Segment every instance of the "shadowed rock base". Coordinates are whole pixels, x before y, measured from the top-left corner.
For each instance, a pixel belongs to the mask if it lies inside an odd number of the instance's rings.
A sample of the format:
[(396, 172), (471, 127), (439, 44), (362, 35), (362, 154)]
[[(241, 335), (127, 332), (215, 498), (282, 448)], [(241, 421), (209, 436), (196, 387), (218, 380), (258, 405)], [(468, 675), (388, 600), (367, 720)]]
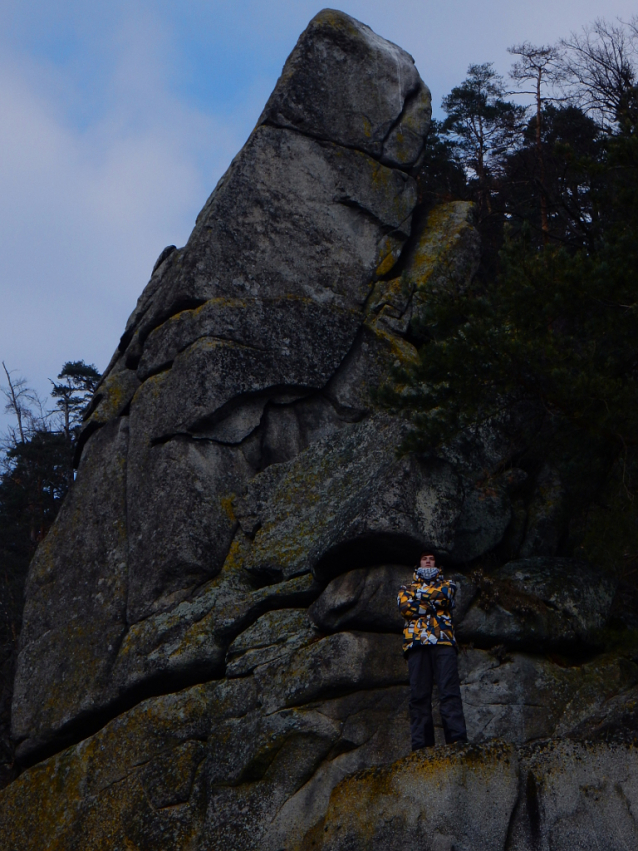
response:
[(638, 837), (636, 810), (638, 803), (638, 751), (634, 745), (543, 743), (518, 749), (498, 741), (484, 746), (449, 746), (431, 754), (417, 753), (385, 769), (367, 770), (347, 779), (334, 789), (325, 819), (307, 834), (301, 846), (305, 851), (363, 851), (372, 847), (378, 851), (403, 851), (407, 846), (431, 851), (523, 851), (550, 848), (554, 851), (602, 848), (619, 850), (637, 847)]
[[(117, 849), (259, 851), (403, 851), (407, 847), (438, 851), (569, 851), (602, 847), (614, 851), (638, 847), (638, 747), (627, 743), (548, 741), (517, 747), (497, 739), (483, 745), (450, 745), (392, 760), (410, 744), (402, 739), (407, 693), (402, 687), (382, 688), (262, 715), (253, 682), (242, 679), (204, 686), (145, 702), (81, 744), (29, 770), (0, 795), (0, 847), (20, 851), (113, 851)], [(372, 761), (386, 764), (357, 771)]]

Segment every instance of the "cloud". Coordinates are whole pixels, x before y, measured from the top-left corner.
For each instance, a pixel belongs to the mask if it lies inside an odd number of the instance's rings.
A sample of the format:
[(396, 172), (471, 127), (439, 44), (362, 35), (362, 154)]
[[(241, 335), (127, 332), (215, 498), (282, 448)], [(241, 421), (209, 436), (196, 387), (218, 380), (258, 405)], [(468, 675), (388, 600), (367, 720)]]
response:
[(111, 47), (114, 59), (106, 84), (101, 114), (82, 127), (67, 108), (77, 82), (54, 64), (23, 55), (5, 55), (0, 65), (0, 202), (0, 358), (30, 380), (42, 394), (48, 394), (48, 377), (55, 377), (64, 361), (83, 358), (103, 369), (147, 280), (155, 258), (167, 243), (184, 244), (205, 199), (246, 137), (260, 107), (244, 102), (234, 115), (218, 118), (186, 104), (171, 91), (165, 53), (171, 43), (158, 21), (137, 15), (124, 20)]

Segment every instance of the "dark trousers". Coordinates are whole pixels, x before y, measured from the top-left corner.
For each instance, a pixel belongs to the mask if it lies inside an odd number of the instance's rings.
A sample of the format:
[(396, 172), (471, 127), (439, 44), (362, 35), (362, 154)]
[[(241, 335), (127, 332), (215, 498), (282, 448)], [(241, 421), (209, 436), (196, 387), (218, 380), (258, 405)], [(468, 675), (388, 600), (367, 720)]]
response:
[(461, 742), (467, 741), (466, 729), (461, 697), (456, 652), (455, 647), (443, 645), (416, 645), (408, 651), (409, 678), (411, 693), (409, 705), (412, 746), (413, 751), (434, 745), (434, 727), (431, 703), (433, 684), (435, 681), (439, 690), (440, 711), (446, 743)]

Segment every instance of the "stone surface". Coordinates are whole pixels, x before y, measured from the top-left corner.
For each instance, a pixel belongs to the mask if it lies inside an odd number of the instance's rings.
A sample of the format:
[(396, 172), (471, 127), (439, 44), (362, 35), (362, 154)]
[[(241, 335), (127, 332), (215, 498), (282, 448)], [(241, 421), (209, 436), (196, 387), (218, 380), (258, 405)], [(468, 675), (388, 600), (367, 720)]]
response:
[(597, 695), (598, 701), (592, 712), (588, 713), (581, 712), (578, 721), (572, 729), (568, 730), (568, 724), (564, 724), (561, 731), (570, 738), (578, 740), (627, 741), (635, 741), (638, 737), (638, 687), (634, 686), (619, 693), (605, 700), (601, 700), (602, 695)]
[(369, 569), (361, 568), (342, 575), (330, 582), (325, 590), (309, 609), (308, 614), (317, 627), (327, 632), (334, 632), (346, 629), (357, 629), (401, 633), (404, 622), (397, 607), (396, 598), (399, 587), (412, 581), (413, 569), (405, 566), (397, 565), (388, 565)]
[[(274, 848), (282, 829), (280, 810), (287, 800), (287, 814), (300, 838), (312, 826), (317, 808), (325, 808), (332, 788), (351, 769), (374, 762), (390, 762), (406, 753), (410, 743), (391, 728), (396, 714), (405, 715), (405, 689), (389, 688), (360, 692), (303, 707), (263, 714), (260, 707), (261, 696), (258, 682), (252, 676), (194, 687), (176, 694), (150, 699), (114, 720), (94, 736), (24, 773), (0, 798), (0, 843), (6, 848), (39, 849), (146, 847), (173, 849), (191, 846), (205, 848)], [(38, 830), (33, 832), (34, 815), (29, 804), (39, 799)], [(65, 804), (55, 790), (63, 788), (71, 795)], [(314, 772), (327, 757), (327, 771)]]
[(55, 730), (64, 742), (66, 725), (92, 712), (108, 690), (108, 675), (126, 628), (127, 570), (127, 533), (125, 521), (125, 462), (128, 439), (127, 419), (116, 419), (97, 433), (86, 450), (86, 462), (50, 533), (36, 553), (28, 575), (20, 654), (15, 682), (12, 715), (13, 734), (18, 743), (18, 753), (25, 754), (47, 741)]
[[(263, 112), (260, 121), (293, 128), (316, 138), (329, 139), (347, 147), (360, 149), (393, 165), (408, 166), (416, 161), (423, 147), (423, 137), (431, 115), (430, 93), (419, 77), (411, 57), (400, 48), (380, 38), (366, 26), (336, 10), (324, 10), (313, 19), (285, 64), (281, 77)], [(374, 68), (374, 86), (370, 85), (369, 73)]]
[(112, 669), (112, 689), (119, 693), (138, 689), (146, 683), (163, 683), (165, 688), (176, 684), (211, 679), (223, 675), (226, 652), (231, 641), (265, 612), (280, 608), (307, 605), (318, 595), (319, 590), (310, 576), (303, 576), (293, 580), (255, 590), (241, 578), (224, 573), (208, 583), (191, 599), (183, 601), (172, 609), (146, 618), (131, 627), (126, 634)]
[(518, 756), (513, 746), (495, 742), (482, 748), (453, 746), (431, 754), (417, 753), (385, 769), (373, 769), (357, 773), (341, 782), (333, 792), (324, 822), (313, 834), (307, 835), (301, 847), (305, 849), (317, 848), (323, 851), (362, 851), (371, 847), (384, 851), (398, 851), (407, 847), (425, 848), (429, 851), (494, 851), (505, 847), (510, 815), (518, 796)]
[(405, 172), (386, 167), (365, 154), (327, 142), (317, 141), (292, 131), (262, 125), (255, 130), (203, 208), (191, 237), (157, 287), (151, 279), (153, 289), (143, 313), (134, 319), (128, 333), (127, 364), (137, 367), (147, 335), (164, 321), (186, 307), (197, 307), (209, 299), (296, 296), (312, 299), (323, 305), (362, 309), (379, 267), (396, 260), (411, 228), (411, 214), (416, 202), (416, 184)]
[(127, 517), (130, 540), (129, 549), (129, 592), (127, 602), (127, 623), (133, 624), (149, 615), (170, 608), (220, 572), (233, 539), (237, 524), (230, 507), (230, 500), (238, 483), (249, 476), (251, 471), (241, 452), (234, 448), (203, 440), (193, 440), (186, 436), (148, 447), (145, 432), (138, 433), (139, 421), (131, 416), (131, 443), (128, 458)]
[(637, 749), (631, 745), (597, 745), (560, 742), (533, 746), (521, 751), (519, 801), (512, 821), (509, 847), (517, 851), (530, 851), (539, 847), (567, 851), (579, 848), (608, 848), (617, 851), (635, 847), (638, 840), (638, 824), (636, 818), (638, 799)]
[(102, 851), (131, 847), (147, 848), (258, 849), (312, 849), (403, 848), (410, 843), (436, 851), (450, 848), (531, 851), (538, 848), (631, 848), (635, 847), (638, 753), (634, 744), (546, 742), (518, 747), (496, 740), (484, 745), (450, 746), (407, 756), (407, 745), (390, 726), (397, 713), (404, 714), (407, 707), (395, 688), (325, 701), (306, 710), (287, 710), (265, 717), (258, 712), (258, 696), (249, 677), (222, 684), (210, 684), (144, 702), (83, 743), (32, 768), (0, 794), (0, 839), (4, 847), (30, 851), (60, 851), (90, 847)]
[(616, 588), (615, 580), (573, 559), (539, 557), (513, 561), (493, 573), (484, 584), (484, 590), (464, 619), (459, 628), (459, 638), (482, 645), (501, 644), (537, 651), (549, 649), (573, 651), (600, 644), (600, 631), (607, 621)]
[(638, 678), (638, 666), (622, 657), (604, 656), (584, 665), (568, 667), (535, 655), (518, 653), (504, 654), (471, 649), (462, 651), (459, 657), (459, 672), (461, 679), (461, 689), (469, 737), (471, 742), (485, 742), (496, 737), (519, 744), (556, 735), (565, 735), (599, 712), (606, 699), (633, 686)]
[(560, 541), (565, 521), (565, 493), (557, 471), (549, 465), (545, 463), (538, 474), (529, 507), (525, 536), (520, 549), (520, 557), (525, 558), (536, 556), (552, 556), (556, 554)]
[[(529, 772), (536, 772), (537, 795), (550, 794), (553, 826), (589, 800), (576, 783), (571, 791), (553, 778), (576, 760), (607, 808), (612, 783), (623, 787), (635, 766), (635, 752), (625, 747), (620, 764), (607, 745), (598, 750), (572, 743), (565, 752), (558, 743), (516, 747), (490, 740), (497, 732), (511, 743), (553, 732), (551, 718), (569, 726), (604, 692), (625, 688), (637, 675), (616, 657), (589, 669), (564, 669), (550, 662), (518, 654), (502, 659), (477, 649), (460, 656), (469, 734), (480, 745), (444, 747), (409, 757), (408, 692), (399, 636), (341, 632), (321, 640), (313, 631), (304, 608), (264, 614), (230, 646), (230, 666), (253, 652), (253, 660), (233, 677), (145, 701), (112, 721), (95, 735), (27, 771), (0, 795), (0, 843), (23, 850), (131, 847), (225, 849), (254, 849), (360, 847), (357, 843), (374, 841), (375, 847), (401, 848), (418, 828), (438, 843), (430, 847), (474, 847), (509, 848), (502, 837), (512, 823), (524, 841), (529, 825)], [(456, 815), (445, 831), (445, 807)], [(537, 829), (539, 837), (554, 835), (544, 825)], [(484, 807), (492, 814), (487, 820), (479, 815)], [(368, 830), (361, 832), (366, 811)]]
[[(182, 311), (155, 330), (147, 339), (137, 373), (141, 380), (170, 367), (178, 355), (203, 338), (254, 349), (260, 352), (262, 358), (272, 357), (272, 368), (276, 374), (272, 384), (297, 385), (304, 387), (322, 387), (332, 375), (349, 349), (362, 320), (358, 312), (318, 304), (310, 299), (290, 297), (275, 299), (211, 299), (198, 309)], [(184, 396), (190, 401), (191, 392)]]
[[(232, 503), (258, 471), (279, 461), (291, 461), (315, 442), (345, 430), (357, 417), (324, 394), (358, 340), (366, 317), (366, 302), (376, 280), (394, 265), (411, 232), (417, 185), (406, 170), (420, 155), (429, 123), (429, 95), (409, 56), (345, 14), (321, 12), (303, 35), (259, 123), (202, 210), (186, 247), (161, 253), (87, 414), (73, 511), (66, 507), (35, 563), (48, 563), (47, 603), (37, 598), (36, 566), (30, 584), (15, 692), (14, 729), (24, 756), (58, 738), (63, 745), (65, 724), (100, 718), (133, 694), (223, 673), (225, 652), (237, 633), (269, 607), (251, 596), (263, 582), (264, 570), (210, 588), (227, 563), (238, 564), (244, 539)], [(119, 589), (102, 605), (75, 590), (110, 581), (113, 568), (94, 540), (112, 535), (115, 528), (124, 536), (117, 557)], [(82, 487), (82, 481), (100, 477), (97, 465), (118, 471), (121, 483), (104, 482), (112, 494), (107, 505), (102, 485)], [(130, 440), (126, 449), (103, 444), (120, 417)], [(305, 571), (323, 553), (312, 551), (280, 579)], [(313, 79), (325, 96), (298, 100)], [(364, 495), (352, 489), (351, 500), (362, 506)], [(358, 515), (346, 512), (345, 523), (357, 523)], [(77, 647), (84, 630), (95, 636)], [(372, 469), (369, 477), (380, 479), (384, 470)], [(361, 530), (377, 521), (360, 519)], [(239, 617), (237, 600), (247, 607)], [(318, 545), (332, 543), (325, 534)]]
[(380, 413), (314, 444), (293, 461), (269, 468), (250, 482), (244, 495), (235, 502), (235, 513), (244, 532), (252, 538), (245, 556), (245, 568), (256, 573), (264, 571), (287, 577), (313, 570), (322, 580), (362, 563), (369, 565), (396, 557), (413, 564), (424, 547), (453, 562), (457, 558), (477, 557), (495, 546), (507, 527), (509, 509), (503, 495), (474, 498), (474, 488), (466, 509), (462, 481), (451, 466), (436, 459), (396, 458), (396, 449), (404, 432), (402, 424)]
[(287, 664), (295, 652), (321, 638), (321, 634), (310, 620), (306, 609), (293, 609), (289, 610), (276, 610), (263, 615), (250, 627), (239, 635), (228, 648), (226, 674), (229, 678), (245, 676), (251, 673), (259, 666), (274, 662)]
[(431, 754), (419, 752), (386, 768), (359, 772), (344, 780), (333, 791), (327, 815), (305, 838), (300, 848), (339, 851), (373, 848), (385, 851), (413, 846), (433, 851), (494, 851), (510, 849), (521, 851), (544, 848), (572, 851), (577, 848), (633, 849), (638, 838), (638, 826), (635, 815), (638, 802), (638, 753), (634, 746), (578, 745), (569, 743), (543, 744), (516, 751), (512, 746), (499, 742), (481, 747), (457, 746)]
[[(382, 565), (370, 568), (361, 568), (342, 574), (330, 582), (320, 596), (309, 608), (308, 615), (318, 628), (328, 633), (348, 629), (358, 629), (376, 632), (387, 632), (402, 633), (404, 622), (397, 605), (397, 597), (400, 586), (413, 582), (414, 568), (401, 565)], [(457, 624), (462, 621), (477, 591), (476, 586), (462, 574), (446, 572), (445, 576), (456, 582), (457, 590), (455, 598), (454, 620)]]

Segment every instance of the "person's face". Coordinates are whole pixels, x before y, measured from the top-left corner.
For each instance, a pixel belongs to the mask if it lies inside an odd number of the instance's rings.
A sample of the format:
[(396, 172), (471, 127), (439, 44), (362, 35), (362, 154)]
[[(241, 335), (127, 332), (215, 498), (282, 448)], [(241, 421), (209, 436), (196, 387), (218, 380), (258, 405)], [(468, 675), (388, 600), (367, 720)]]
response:
[(434, 555), (422, 555), (420, 561), (420, 567), (427, 568), (432, 568), (436, 566), (435, 559)]

